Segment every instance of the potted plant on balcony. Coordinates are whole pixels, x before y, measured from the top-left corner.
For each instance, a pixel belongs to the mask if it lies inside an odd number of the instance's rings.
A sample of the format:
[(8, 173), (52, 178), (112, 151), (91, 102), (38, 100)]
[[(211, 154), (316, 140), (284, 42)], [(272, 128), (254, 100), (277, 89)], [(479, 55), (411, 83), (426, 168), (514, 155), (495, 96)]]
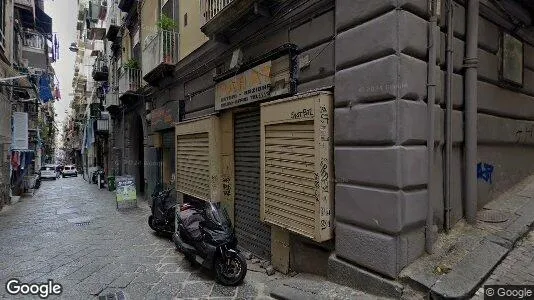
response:
[(136, 59), (130, 58), (129, 60), (125, 62), (124, 67), (126, 68), (135, 69), (139, 69), (139, 64)]
[(161, 31), (162, 37), (161, 42), (162, 40), (163, 58), (163, 62), (168, 63), (172, 63), (173, 59), (172, 58), (174, 46), (174, 34), (173, 30), (178, 27), (177, 26), (176, 22), (171, 18), (163, 14), (162, 14), (160, 19), (157, 24), (158, 27)]

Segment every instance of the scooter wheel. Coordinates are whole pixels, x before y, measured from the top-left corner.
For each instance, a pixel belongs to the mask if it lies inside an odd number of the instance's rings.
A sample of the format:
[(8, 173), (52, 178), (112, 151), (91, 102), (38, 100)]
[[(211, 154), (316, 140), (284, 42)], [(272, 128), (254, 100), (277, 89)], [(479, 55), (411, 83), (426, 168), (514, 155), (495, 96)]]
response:
[(230, 257), (229, 261), (225, 261), (223, 257), (219, 255), (215, 261), (215, 267), (216, 277), (217, 281), (223, 285), (228, 286), (235, 286), (241, 284), (245, 277), (247, 272), (247, 264), (245, 259), (240, 252)]

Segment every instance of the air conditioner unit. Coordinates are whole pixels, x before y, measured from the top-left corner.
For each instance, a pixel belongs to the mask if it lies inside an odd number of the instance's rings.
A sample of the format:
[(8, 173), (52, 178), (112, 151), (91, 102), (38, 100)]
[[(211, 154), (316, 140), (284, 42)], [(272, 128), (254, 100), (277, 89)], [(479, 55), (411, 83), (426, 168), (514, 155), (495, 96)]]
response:
[(260, 217), (262, 221), (280, 227), (318, 242), (330, 240), (333, 236), (334, 205), (333, 200), (334, 188), (333, 177), (333, 97), (331, 93), (323, 92), (314, 92), (276, 101), (261, 104), (261, 142)]

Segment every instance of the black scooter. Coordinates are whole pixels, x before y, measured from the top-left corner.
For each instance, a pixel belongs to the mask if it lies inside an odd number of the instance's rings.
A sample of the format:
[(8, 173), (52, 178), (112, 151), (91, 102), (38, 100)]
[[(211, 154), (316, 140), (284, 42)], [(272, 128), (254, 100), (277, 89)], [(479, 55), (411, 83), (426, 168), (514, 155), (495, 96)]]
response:
[(163, 189), (160, 184), (158, 184), (152, 196), (151, 214), (148, 219), (148, 223), (151, 229), (159, 233), (163, 233), (172, 234), (175, 232), (175, 215), (176, 199), (170, 195), (173, 189)]
[(185, 203), (179, 207), (180, 209), (176, 216), (178, 229), (173, 236), (173, 240), (176, 246), (191, 262), (195, 262), (210, 270), (215, 270), (216, 279), (220, 284), (228, 286), (235, 286), (241, 283), (246, 276), (247, 268), (247, 264), (245, 259), (241, 253), (237, 250), (237, 240), (231, 226), (231, 222), (225, 209), (219, 204), (198, 200), (193, 204)]

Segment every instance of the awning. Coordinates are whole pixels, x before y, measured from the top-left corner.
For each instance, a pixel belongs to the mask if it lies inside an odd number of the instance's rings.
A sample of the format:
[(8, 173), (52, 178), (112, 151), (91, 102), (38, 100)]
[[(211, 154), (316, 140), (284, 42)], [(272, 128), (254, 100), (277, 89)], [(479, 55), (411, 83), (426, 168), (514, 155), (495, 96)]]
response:
[(32, 12), (28, 10), (23, 9), (19, 10), (21, 18), (22, 26), (26, 28), (35, 28), (40, 32), (48, 38), (46, 39), (52, 40), (52, 18), (48, 16), (45, 12), (38, 7), (35, 7), (35, 20)]
[(43, 30), (41, 32), (51, 38), (52, 34), (52, 18), (48, 16), (45, 12), (38, 7), (35, 7), (36, 11), (36, 25), (39, 30)]

